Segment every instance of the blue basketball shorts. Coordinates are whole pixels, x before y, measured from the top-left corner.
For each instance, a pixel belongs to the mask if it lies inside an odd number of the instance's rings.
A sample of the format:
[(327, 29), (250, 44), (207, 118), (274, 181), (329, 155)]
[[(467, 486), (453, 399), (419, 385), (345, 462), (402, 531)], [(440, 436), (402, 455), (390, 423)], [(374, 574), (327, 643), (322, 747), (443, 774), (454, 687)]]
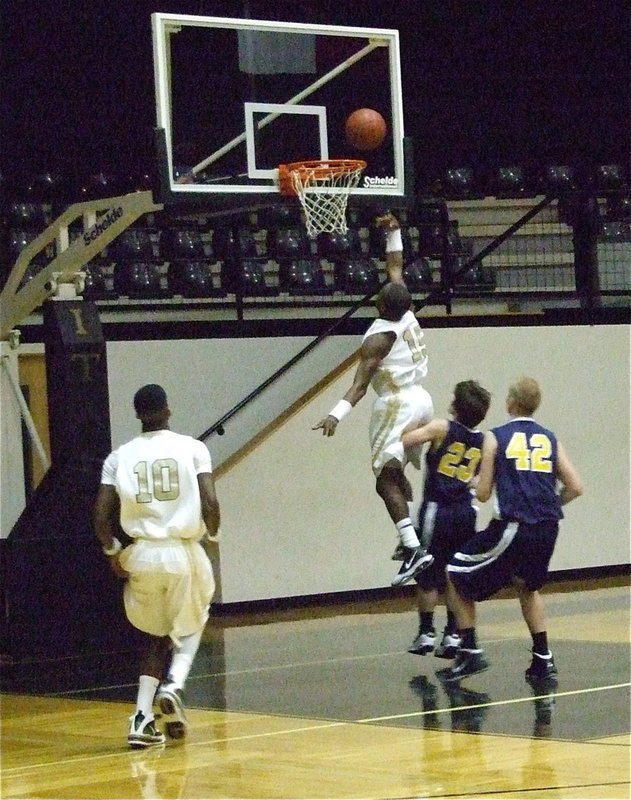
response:
[(534, 524), (503, 520), (492, 520), (487, 528), (469, 539), (451, 558), (447, 567), (449, 578), (463, 597), (473, 600), (484, 600), (512, 583), (515, 578), (521, 579), (530, 591), (540, 589), (546, 581), (550, 561), (555, 547), (559, 526), (558, 519), (540, 521)]

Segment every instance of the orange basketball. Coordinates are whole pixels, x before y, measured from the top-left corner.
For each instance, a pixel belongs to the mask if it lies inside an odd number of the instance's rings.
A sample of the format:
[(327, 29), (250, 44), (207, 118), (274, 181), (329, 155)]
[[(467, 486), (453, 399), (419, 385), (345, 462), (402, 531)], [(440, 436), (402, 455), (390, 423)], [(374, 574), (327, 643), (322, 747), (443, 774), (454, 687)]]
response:
[(345, 130), (347, 141), (353, 147), (362, 151), (369, 151), (378, 147), (384, 140), (387, 130), (386, 122), (380, 113), (375, 110), (367, 108), (360, 108), (351, 113), (346, 119)]

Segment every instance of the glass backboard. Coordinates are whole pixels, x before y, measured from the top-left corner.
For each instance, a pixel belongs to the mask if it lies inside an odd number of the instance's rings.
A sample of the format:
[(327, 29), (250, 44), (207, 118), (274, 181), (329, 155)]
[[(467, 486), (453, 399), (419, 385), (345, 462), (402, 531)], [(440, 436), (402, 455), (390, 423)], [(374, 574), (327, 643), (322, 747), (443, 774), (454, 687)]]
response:
[[(367, 163), (358, 187), (352, 193), (350, 204), (402, 201), (410, 192), (408, 143), (404, 138), (398, 30), (389, 30), (156, 13), (152, 15), (156, 104), (156, 138), (160, 178), (160, 203), (173, 204), (203, 201), (208, 208), (241, 209), (279, 201), (278, 166), (299, 160), (360, 158)], [(346, 117), (361, 107), (376, 110), (386, 122), (386, 136), (380, 145), (370, 150), (359, 150), (347, 140)]]

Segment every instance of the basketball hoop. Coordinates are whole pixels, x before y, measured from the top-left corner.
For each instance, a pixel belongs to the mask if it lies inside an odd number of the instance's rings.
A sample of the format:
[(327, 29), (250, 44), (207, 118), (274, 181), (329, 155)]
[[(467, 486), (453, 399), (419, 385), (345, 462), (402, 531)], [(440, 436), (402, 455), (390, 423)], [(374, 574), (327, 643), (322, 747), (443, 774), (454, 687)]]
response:
[(298, 196), (305, 215), (305, 222), (308, 234), (311, 238), (315, 238), (320, 232), (332, 232), (345, 233), (348, 229), (346, 218), (346, 212), (349, 193), (358, 185), (362, 172), (366, 166), (366, 161), (349, 159), (332, 159), (295, 162), (287, 165), (279, 165), (279, 186), (281, 194), (285, 196)]

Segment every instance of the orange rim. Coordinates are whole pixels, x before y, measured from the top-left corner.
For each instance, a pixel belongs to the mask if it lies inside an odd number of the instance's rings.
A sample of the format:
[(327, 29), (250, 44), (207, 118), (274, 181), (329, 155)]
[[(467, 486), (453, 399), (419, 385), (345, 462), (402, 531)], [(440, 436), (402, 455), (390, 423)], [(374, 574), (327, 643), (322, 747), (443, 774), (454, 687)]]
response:
[(326, 160), (310, 160), (295, 162), (288, 164), (280, 164), (278, 168), (279, 186), (282, 195), (296, 196), (291, 176), (292, 172), (309, 173), (316, 179), (323, 179), (327, 177), (349, 173), (364, 169), (367, 165), (365, 161), (357, 159), (330, 159)]

